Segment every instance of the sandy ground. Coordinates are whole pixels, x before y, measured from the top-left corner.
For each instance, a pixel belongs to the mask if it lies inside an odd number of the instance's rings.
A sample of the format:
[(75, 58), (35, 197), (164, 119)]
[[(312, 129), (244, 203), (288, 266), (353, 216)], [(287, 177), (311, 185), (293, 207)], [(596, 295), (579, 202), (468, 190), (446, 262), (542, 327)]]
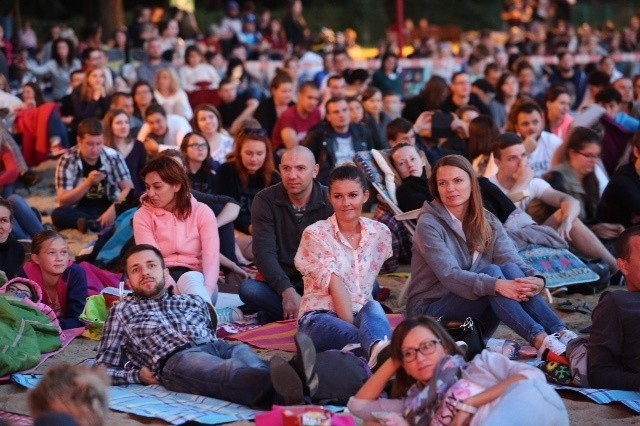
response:
[[(565, 392), (561, 394), (569, 412), (571, 425), (597, 425), (640, 424), (640, 417), (619, 403), (607, 406), (595, 404), (580, 395)], [(55, 205), (55, 193), (53, 183), (54, 161), (47, 161), (37, 169), (44, 177), (43, 181), (31, 190), (30, 194), (22, 190), (18, 191), (27, 198), (31, 206), (35, 207), (43, 213), (43, 221), (50, 222), (50, 213)], [(65, 362), (75, 364), (87, 358), (95, 357), (97, 342), (82, 338), (74, 340), (61, 354), (51, 358), (37, 370), (42, 373), (50, 366)], [(25, 390), (13, 384), (0, 385), (0, 410), (23, 414), (28, 414)], [(392, 290), (391, 297), (386, 303), (397, 312), (401, 312), (403, 307), (398, 304), (398, 296), (404, 283), (402, 279), (391, 277), (382, 277), (380, 281), (383, 287), (388, 287)], [(111, 411), (108, 421), (108, 425), (165, 424), (158, 420), (151, 420)], [(72, 253), (76, 253), (90, 241), (95, 238), (95, 234), (82, 234), (74, 229), (62, 232), (67, 238)], [(590, 316), (579, 313), (558, 312), (561, 318), (573, 329), (578, 330), (590, 324)], [(585, 302), (592, 308), (597, 304), (598, 296), (569, 295), (565, 297), (556, 298), (555, 303), (569, 299), (574, 305)], [(514, 339), (524, 344), (523, 340), (502, 324), (493, 337)], [(544, 424), (544, 413), (521, 413), (525, 415), (533, 415), (540, 419), (540, 425)], [(272, 355), (264, 351), (261, 356), (268, 358)], [(405, 271), (409, 269), (406, 266), (401, 268)], [(248, 421), (236, 424), (248, 424)], [(515, 418), (513, 424), (518, 424)]]

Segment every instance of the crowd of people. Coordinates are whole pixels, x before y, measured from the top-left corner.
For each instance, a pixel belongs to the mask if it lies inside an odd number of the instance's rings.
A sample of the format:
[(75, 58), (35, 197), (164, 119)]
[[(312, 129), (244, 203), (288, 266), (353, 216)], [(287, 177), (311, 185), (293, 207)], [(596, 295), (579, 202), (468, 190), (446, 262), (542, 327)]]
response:
[[(0, 75), (19, 82), (19, 98), (6, 83), (0, 92), (2, 123), (0, 130), (0, 263), (9, 293), (49, 306), (62, 329), (79, 327), (85, 298), (94, 292), (59, 231), (67, 229), (96, 233), (95, 245), (78, 259), (124, 273), (134, 296), (110, 310), (96, 359), (115, 384), (160, 384), (172, 390), (216, 397), (256, 407), (314, 399), (314, 355), (348, 347), (375, 373), (349, 403), (353, 413), (371, 421), (380, 411), (391, 412), (386, 424), (466, 421), (499, 424), (525, 400), (542, 410), (557, 424), (568, 424), (566, 409), (537, 370), (485, 351), (466, 365), (460, 348), (431, 317), (479, 319), (488, 338), (502, 321), (541, 355), (551, 352), (567, 362), (567, 347), (578, 337), (542, 298), (546, 280), (517, 253), (529, 244), (570, 250), (585, 260), (601, 261), (612, 286), (626, 282), (629, 292), (607, 291), (595, 311), (588, 348), (588, 379), (596, 388), (637, 389), (640, 379), (634, 298), (640, 286), (637, 276), (640, 206), (640, 79), (631, 65), (615, 63), (609, 55), (630, 48), (627, 32), (636, 43), (640, 19), (634, 18), (619, 41), (604, 28), (597, 33), (582, 25), (576, 37), (565, 8), (572, 2), (510, 1), (502, 17), (512, 26), (502, 46), (487, 33), (460, 41), (455, 59), (448, 42), (439, 42), (426, 20), (405, 34), (417, 57), (432, 57), (431, 76), (416, 96), (405, 96), (395, 31), (388, 32), (375, 72), (354, 67), (355, 33), (312, 35), (302, 14), (302, 1), (295, 0), (284, 22), (229, 0), (224, 20), (201, 34), (193, 14), (138, 7), (133, 24), (117, 31), (107, 48), (99, 26), (89, 26), (79, 39), (63, 24), (52, 28), (52, 40), (40, 47), (21, 32), (16, 51), (6, 39), (0, 48), (12, 71)], [(279, 358), (267, 364), (245, 345), (232, 345), (215, 337), (216, 323), (231, 319), (228, 308), (216, 310), (220, 279), (237, 284), (244, 311), (261, 324), (296, 319), (299, 331), (297, 369)], [(407, 320), (392, 332), (379, 296), (378, 273), (396, 269), (399, 263), (410, 263), (411, 277), (404, 292)], [(14, 188), (36, 184), (41, 177), (31, 169), (48, 158), (57, 158), (54, 183), (57, 202), (47, 226)], [(377, 200), (365, 171), (380, 167), (389, 193)], [(254, 74), (249, 60), (281, 60), (274, 74)], [(393, 214), (417, 210), (413, 235)], [(553, 64), (530, 61), (530, 55), (556, 54)], [(601, 56), (595, 63), (576, 64), (577, 53)], [(391, 378), (396, 376), (391, 400), (379, 399)], [(118, 68), (109, 58), (120, 51)], [(371, 152), (374, 165), (361, 158)]]

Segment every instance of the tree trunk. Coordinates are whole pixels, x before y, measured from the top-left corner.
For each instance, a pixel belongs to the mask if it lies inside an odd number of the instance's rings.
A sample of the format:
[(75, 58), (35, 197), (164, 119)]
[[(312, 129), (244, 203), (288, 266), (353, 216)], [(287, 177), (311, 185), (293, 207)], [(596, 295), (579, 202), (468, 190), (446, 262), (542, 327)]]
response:
[(124, 15), (123, 0), (99, 0), (99, 8), (98, 23), (102, 26), (103, 42), (107, 41), (113, 37), (115, 30), (124, 25)]

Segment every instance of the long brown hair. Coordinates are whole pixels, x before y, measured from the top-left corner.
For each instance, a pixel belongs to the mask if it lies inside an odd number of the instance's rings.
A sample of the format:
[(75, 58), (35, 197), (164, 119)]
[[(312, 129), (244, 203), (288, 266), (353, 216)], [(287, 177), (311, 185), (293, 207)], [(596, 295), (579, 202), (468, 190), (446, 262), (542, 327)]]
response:
[[(396, 327), (393, 332), (390, 344), (390, 356), (394, 360), (402, 364), (402, 345), (406, 337), (410, 331), (417, 327), (423, 327), (429, 329), (440, 340), (446, 354), (451, 355), (462, 355), (462, 352), (453, 339), (437, 320), (428, 316), (424, 315), (414, 318), (409, 318), (405, 320)], [(406, 396), (409, 388), (417, 381), (406, 373), (402, 366), (396, 371), (396, 378), (392, 388), (391, 394), (392, 398), (402, 398)]]
[(438, 189), (437, 180), (437, 173), (440, 168), (444, 166), (450, 166), (458, 168), (466, 172), (470, 179), (471, 189), (471, 193), (463, 222), (463, 230), (466, 237), (467, 245), (470, 251), (477, 251), (482, 253), (490, 244), (493, 238), (493, 231), (485, 216), (481, 194), (477, 178), (470, 162), (465, 158), (459, 155), (447, 155), (437, 162), (429, 178), (429, 188), (433, 197), (439, 202), (442, 203)]
[[(129, 119), (125, 111), (121, 109), (110, 109), (105, 115), (103, 119), (103, 125), (104, 145), (117, 150), (113, 141), (113, 133), (112, 128), (113, 122), (117, 116), (122, 114), (126, 116), (128, 121)], [(130, 143), (134, 141), (131, 137), (127, 137), (125, 142)]]
[(480, 155), (487, 155), (491, 154), (492, 146), (493, 142), (500, 132), (492, 117), (487, 115), (480, 115), (469, 122), (469, 133), (468, 158), (472, 161)]
[(234, 164), (242, 186), (245, 190), (248, 185), (250, 175), (242, 162), (241, 153), (242, 148), (245, 143), (251, 141), (258, 141), (264, 143), (266, 153), (264, 162), (261, 168), (255, 173), (262, 176), (265, 187), (270, 186), (273, 180), (275, 172), (275, 166), (272, 151), (271, 144), (265, 130), (260, 127), (258, 122), (254, 120), (248, 120), (242, 128), (238, 131), (234, 146)]
[[(175, 215), (179, 220), (185, 220), (192, 212), (190, 188), (188, 178), (184, 169), (176, 161), (169, 157), (165, 156), (161, 156), (148, 162), (142, 169), (140, 173), (144, 181), (146, 175), (152, 172), (156, 172), (163, 182), (172, 185), (181, 185), (180, 189), (176, 192), (175, 197), (176, 204)], [(142, 196), (142, 201), (147, 201), (147, 194)]]
[(90, 102), (93, 101), (93, 96), (92, 89), (89, 85), (88, 81), (91, 74), (95, 72), (102, 72), (103, 76), (103, 86), (105, 90), (105, 95), (107, 92), (105, 71), (101, 68), (92, 68), (87, 71), (85, 77), (83, 81), (80, 86), (80, 91), (81, 99), (86, 102)]

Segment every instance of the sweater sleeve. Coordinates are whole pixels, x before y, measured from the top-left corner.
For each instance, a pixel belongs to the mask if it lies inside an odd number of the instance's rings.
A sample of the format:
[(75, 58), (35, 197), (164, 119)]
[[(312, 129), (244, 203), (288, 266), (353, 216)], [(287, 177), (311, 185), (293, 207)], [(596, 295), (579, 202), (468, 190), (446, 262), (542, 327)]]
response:
[(296, 268), (305, 278), (305, 292), (309, 289), (313, 289), (314, 293), (323, 293), (328, 294), (328, 289), (332, 274), (337, 273), (333, 266), (341, 262), (327, 243), (326, 238), (330, 238), (326, 235), (316, 232), (316, 227), (312, 225), (304, 230), (295, 259), (295, 264)]
[(14, 155), (11, 151), (7, 149), (3, 149), (0, 154), (3, 168), (4, 169), (2, 173), (0, 173), (0, 187), (8, 186), (14, 184), (17, 180), (20, 174)]
[(637, 391), (640, 387), (640, 372), (625, 369), (620, 360), (623, 349), (624, 335), (619, 308), (612, 293), (607, 292), (602, 295), (592, 315), (592, 329), (588, 344), (588, 379), (591, 387), (605, 389), (633, 390)]
[(151, 213), (143, 206), (134, 214), (133, 221), (134, 240), (136, 244), (148, 244), (160, 248), (157, 240), (153, 231)]
[(217, 292), (217, 284), (220, 268), (220, 255), (219, 242), (217, 222), (214, 213), (209, 207), (204, 204), (198, 204), (196, 220), (202, 248), (202, 266), (205, 283), (209, 296)]
[(66, 302), (66, 312), (62, 318), (58, 318), (62, 329), (66, 329), (82, 327), (83, 325), (79, 318), (83, 311), (88, 294), (87, 279), (85, 271), (77, 265), (73, 264), (68, 268), (68, 276)]

